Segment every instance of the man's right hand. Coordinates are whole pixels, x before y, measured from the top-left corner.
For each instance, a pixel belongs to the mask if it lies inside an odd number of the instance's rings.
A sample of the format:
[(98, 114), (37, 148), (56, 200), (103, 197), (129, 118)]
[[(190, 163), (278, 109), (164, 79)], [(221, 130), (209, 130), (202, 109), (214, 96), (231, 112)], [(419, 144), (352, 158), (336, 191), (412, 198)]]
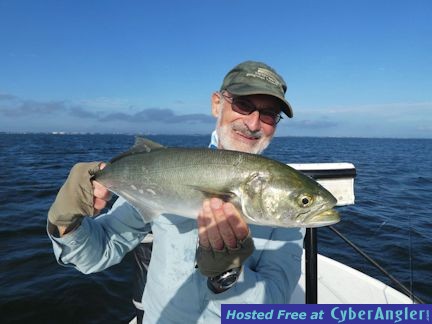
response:
[(111, 199), (111, 193), (103, 186), (95, 181), (91, 180), (92, 175), (97, 171), (105, 167), (105, 164), (100, 162), (92, 162), (88, 163), (78, 163), (72, 168), (66, 181), (63, 185), (48, 213), (48, 218), (49, 222), (57, 226), (61, 236), (73, 230), (80, 225), (83, 216), (92, 216), (96, 215), (105, 207), (107, 202)]
[[(105, 208), (107, 203), (112, 197), (112, 195), (110, 191), (105, 187), (101, 184), (94, 180), (91, 180), (92, 185), (93, 189), (93, 199), (94, 215), (98, 215), (99, 214), (101, 210)], [(99, 166), (100, 171), (101, 169), (105, 168), (106, 164), (104, 163), (100, 163)]]

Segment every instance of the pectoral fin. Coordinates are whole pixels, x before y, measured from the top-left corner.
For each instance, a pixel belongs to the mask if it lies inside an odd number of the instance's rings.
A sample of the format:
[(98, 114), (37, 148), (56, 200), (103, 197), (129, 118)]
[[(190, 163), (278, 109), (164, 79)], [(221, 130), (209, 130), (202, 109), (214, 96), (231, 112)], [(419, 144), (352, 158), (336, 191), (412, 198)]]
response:
[(218, 191), (211, 188), (208, 188), (196, 186), (189, 186), (192, 188), (200, 192), (207, 198), (219, 198), (224, 201), (227, 202), (233, 201), (237, 196), (235, 193), (228, 191)]

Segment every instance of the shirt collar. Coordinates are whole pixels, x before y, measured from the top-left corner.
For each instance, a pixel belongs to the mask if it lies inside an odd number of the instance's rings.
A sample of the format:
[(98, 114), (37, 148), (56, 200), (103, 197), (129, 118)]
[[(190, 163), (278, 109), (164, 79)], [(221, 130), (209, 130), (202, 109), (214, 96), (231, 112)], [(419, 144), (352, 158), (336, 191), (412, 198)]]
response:
[(215, 129), (212, 133), (211, 137), (211, 141), (209, 145), (209, 148), (216, 149), (218, 148), (218, 137)]

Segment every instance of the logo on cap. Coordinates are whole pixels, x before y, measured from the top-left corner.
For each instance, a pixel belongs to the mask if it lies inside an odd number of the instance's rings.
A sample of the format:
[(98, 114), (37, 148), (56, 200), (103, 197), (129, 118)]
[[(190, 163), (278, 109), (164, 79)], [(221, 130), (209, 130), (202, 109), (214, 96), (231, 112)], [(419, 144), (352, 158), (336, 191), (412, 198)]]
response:
[(282, 87), (282, 83), (277, 80), (277, 76), (271, 71), (263, 68), (258, 68), (254, 73), (250, 73), (250, 72), (246, 74), (246, 77), (250, 77), (259, 78), (272, 84), (279, 87)]

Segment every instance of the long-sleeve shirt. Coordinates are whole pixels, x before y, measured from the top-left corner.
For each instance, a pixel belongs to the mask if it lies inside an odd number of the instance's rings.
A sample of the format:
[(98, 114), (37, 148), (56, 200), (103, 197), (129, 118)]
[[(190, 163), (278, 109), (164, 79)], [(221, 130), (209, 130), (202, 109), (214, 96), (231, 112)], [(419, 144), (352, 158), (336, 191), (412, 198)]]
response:
[(274, 228), (254, 225), (250, 227), (255, 246), (253, 254), (245, 261), (237, 283), (225, 292), (216, 294), (207, 288), (207, 277), (203, 276), (196, 267), (195, 256), (198, 243), (198, 233), (196, 220), (175, 215), (161, 215), (151, 222), (146, 224), (140, 214), (120, 196), (108, 213), (95, 218), (84, 217), (80, 226), (75, 230), (62, 237), (56, 237), (52, 226), (48, 225), (48, 232), (53, 244), (54, 251), (57, 261), (63, 265), (71, 264), (84, 274), (100, 271), (120, 262), (125, 255), (139, 244), (147, 233), (151, 230), (154, 238), (152, 255), (147, 276), (147, 282), (142, 299), (145, 313), (143, 323), (220, 323), (221, 304), (234, 303), (289, 303), (291, 295), (300, 277), (302, 248), (304, 231), (298, 228)]

